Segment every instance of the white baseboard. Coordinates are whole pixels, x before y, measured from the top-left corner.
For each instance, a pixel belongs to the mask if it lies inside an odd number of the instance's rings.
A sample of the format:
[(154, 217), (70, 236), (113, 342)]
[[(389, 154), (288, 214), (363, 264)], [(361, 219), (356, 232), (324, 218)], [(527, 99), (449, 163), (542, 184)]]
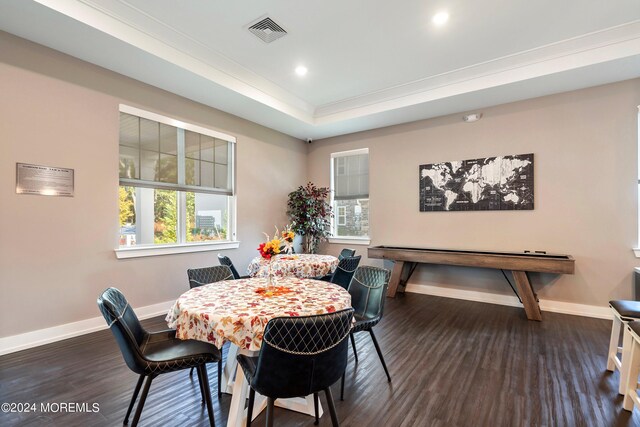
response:
[[(469, 290), (445, 288), (431, 285), (422, 285), (408, 284), (405, 292), (409, 292), (451, 298), (502, 305), (517, 307), (523, 307), (516, 296), (496, 294)], [(610, 309), (608, 306), (596, 306), (557, 301), (540, 299), (539, 304), (542, 311), (554, 312), (558, 313), (604, 319), (612, 319), (613, 317)]]
[[(16, 335), (0, 338), (0, 355), (11, 353), (58, 341), (108, 328), (103, 316), (93, 318), (52, 327)], [(161, 315), (166, 314), (175, 301), (168, 301), (135, 309), (136, 314), (140, 319), (144, 319)]]
[[(104, 318), (100, 316), (89, 319), (7, 337), (0, 338), (0, 355), (7, 354), (93, 332), (107, 328)], [(468, 290), (446, 288), (429, 285), (419, 285), (409, 284), (406, 289), (407, 292), (495, 304), (517, 307), (522, 306), (515, 296), (497, 294)], [(545, 311), (604, 319), (612, 319), (611, 311), (607, 306), (603, 307), (548, 300), (540, 300), (540, 309)], [(166, 314), (171, 307), (174, 301), (165, 302), (134, 309), (140, 320)]]

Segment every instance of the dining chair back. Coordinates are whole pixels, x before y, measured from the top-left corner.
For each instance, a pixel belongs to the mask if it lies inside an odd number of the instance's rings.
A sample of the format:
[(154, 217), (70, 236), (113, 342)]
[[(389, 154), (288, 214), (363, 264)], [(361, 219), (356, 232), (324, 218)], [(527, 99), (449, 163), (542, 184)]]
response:
[(350, 308), (332, 313), (312, 316), (290, 317), (281, 317), (270, 320), (265, 329), (258, 358), (241, 355), (237, 357), (250, 386), (248, 421), (250, 420), (256, 391), (261, 394), (268, 397), (267, 424), (273, 421), (273, 399), (313, 395), (317, 405), (317, 393), (321, 390), (325, 392), (333, 424), (337, 427), (337, 417), (330, 388), (342, 376), (347, 363), (348, 337), (350, 332), (354, 310)]
[[(380, 348), (372, 328), (382, 319), (388, 284), (390, 277), (390, 271), (385, 269), (371, 266), (361, 266), (356, 271), (348, 289), (351, 296), (352, 306), (355, 310), (354, 314), (355, 322), (350, 334), (350, 338), (354, 353), (355, 362), (358, 363), (358, 356), (354, 337), (354, 333), (362, 331), (367, 331), (370, 335), (375, 348), (388, 380), (392, 381)], [(343, 375), (341, 387), (341, 399), (343, 399), (344, 391), (344, 377)]]
[(347, 248), (343, 248), (338, 256), (338, 260), (342, 260), (344, 258), (351, 257), (355, 256), (355, 252), (357, 252), (353, 249)]
[(250, 276), (241, 276), (238, 272), (230, 258), (221, 254), (217, 255), (220, 265), (228, 266), (233, 275), (233, 278), (236, 279), (245, 278)]
[(143, 374), (145, 370), (144, 360), (140, 347), (148, 333), (142, 326), (137, 316), (128, 303), (124, 295), (117, 288), (107, 288), (97, 300), (99, 308), (112, 332), (121, 351), (127, 365), (132, 371), (138, 374)]
[(234, 279), (232, 271), (227, 265), (216, 266), (193, 269), (188, 269), (187, 272), (190, 288), (193, 288), (220, 281)]
[(377, 323), (382, 318), (388, 283), (390, 278), (390, 271), (385, 269), (371, 266), (361, 266), (356, 271), (348, 289), (352, 299), (352, 307), (354, 308), (356, 320), (364, 320)]
[(144, 381), (147, 378), (133, 419), (132, 426), (136, 426), (139, 420), (153, 379), (162, 374), (184, 369), (197, 368), (201, 395), (204, 403), (206, 403), (210, 426), (214, 427), (214, 416), (210, 393), (206, 364), (212, 362), (221, 362), (221, 352), (213, 345), (202, 341), (176, 339), (175, 330), (168, 330), (150, 333), (144, 329), (135, 313), (124, 296), (118, 289), (112, 287), (105, 290), (97, 300), (98, 306), (115, 338), (118, 345), (128, 367), (139, 376), (136, 386), (124, 419), (124, 424), (128, 425), (128, 419)]
[(350, 283), (358, 266), (362, 256), (353, 256), (344, 258), (340, 261), (335, 271), (331, 277), (330, 283), (331, 282), (340, 286), (344, 288), (344, 289), (348, 289)]

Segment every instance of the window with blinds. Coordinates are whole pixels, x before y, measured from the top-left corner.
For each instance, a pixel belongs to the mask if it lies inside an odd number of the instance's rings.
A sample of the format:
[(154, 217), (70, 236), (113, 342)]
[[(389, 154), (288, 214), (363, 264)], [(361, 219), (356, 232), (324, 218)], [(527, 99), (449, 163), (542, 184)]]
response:
[(331, 172), (332, 206), (336, 216), (334, 220), (332, 233), (334, 237), (368, 238), (369, 234), (369, 156), (368, 149), (334, 153), (331, 156)]
[(230, 213), (234, 192), (233, 165), (235, 138), (225, 134), (127, 106), (120, 106), (119, 152), (120, 246), (150, 245), (226, 241), (234, 239), (235, 224), (230, 223), (233, 217)]
[(351, 155), (339, 156), (334, 157), (335, 164), (334, 171), (334, 200), (360, 199), (369, 199), (369, 180), (368, 153)]

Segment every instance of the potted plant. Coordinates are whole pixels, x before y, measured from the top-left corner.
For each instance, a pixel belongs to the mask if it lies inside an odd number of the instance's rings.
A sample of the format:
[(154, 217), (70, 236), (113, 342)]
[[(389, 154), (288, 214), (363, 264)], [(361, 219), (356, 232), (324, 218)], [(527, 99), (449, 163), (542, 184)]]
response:
[(303, 252), (308, 253), (316, 253), (319, 243), (331, 235), (330, 230), (330, 220), (333, 214), (331, 207), (327, 200), (329, 195), (330, 189), (326, 187), (316, 187), (313, 183), (309, 182), (306, 186), (302, 186), (288, 195), (288, 208), (287, 213), (290, 219), (291, 224), (291, 228), (295, 233), (303, 236)]

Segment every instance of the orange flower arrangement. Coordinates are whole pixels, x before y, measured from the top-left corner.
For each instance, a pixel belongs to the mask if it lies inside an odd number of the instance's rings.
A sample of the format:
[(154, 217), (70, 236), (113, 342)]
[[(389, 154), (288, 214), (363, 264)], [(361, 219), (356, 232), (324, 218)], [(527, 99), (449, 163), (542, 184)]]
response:
[(262, 257), (266, 259), (271, 259), (271, 257), (280, 253), (280, 247), (282, 243), (279, 238), (275, 238), (263, 243), (261, 243), (257, 249)]
[(285, 226), (285, 227), (281, 233), (281, 237), (284, 242), (284, 245), (282, 249), (287, 253), (289, 254), (293, 253), (293, 244), (295, 236), (295, 234), (292, 229), (290, 225)]
[(290, 225), (287, 225), (283, 230), (281, 234), (282, 239), (286, 242), (290, 244), (292, 244), (294, 240), (295, 236), (295, 234), (291, 229)]
[(271, 297), (283, 295), (293, 292), (292, 289), (285, 286), (273, 286), (266, 288), (256, 288), (255, 292), (264, 297)]
[(284, 252), (291, 253), (292, 251), (295, 234), (291, 229), (290, 225), (287, 225), (280, 234), (276, 226), (276, 231), (272, 239), (267, 233), (263, 233), (266, 237), (267, 241), (265, 243), (261, 243), (257, 249), (262, 257), (266, 259), (270, 259), (274, 256), (279, 254), (284, 251)]

